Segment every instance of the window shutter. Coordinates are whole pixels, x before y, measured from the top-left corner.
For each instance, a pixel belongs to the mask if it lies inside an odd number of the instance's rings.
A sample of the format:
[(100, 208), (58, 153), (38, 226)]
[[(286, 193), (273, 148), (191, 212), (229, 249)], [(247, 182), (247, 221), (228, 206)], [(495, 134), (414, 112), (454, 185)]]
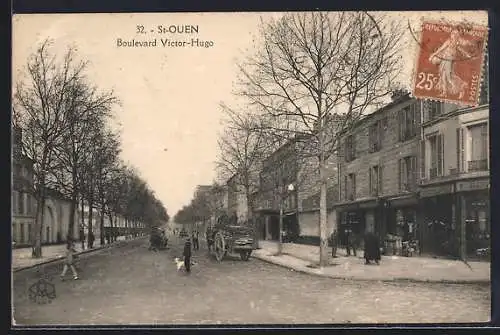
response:
[(403, 134), (402, 136), (404, 126), (403, 125), (403, 115), (404, 111), (399, 111), (397, 115), (398, 129), (398, 140), (401, 141), (403, 140)]
[(379, 165), (378, 170), (378, 186), (377, 184), (378, 194), (381, 195), (382, 195), (383, 187), (382, 189), (383, 182), (382, 184), (383, 178), (383, 172), (382, 174), (383, 166), (381, 165)]
[(373, 176), (373, 167), (369, 167), (368, 171), (369, 179), (369, 195), (372, 195), (374, 187), (373, 186), (373, 181), (374, 183)]
[(461, 128), (457, 128), (456, 131), (456, 141), (457, 153), (456, 151), (457, 159), (457, 172), (458, 174), (461, 170), (461, 150), (462, 152), (461, 143)]
[(426, 174), (425, 171), (425, 144), (426, 144), (425, 140), (421, 140), (420, 143), (420, 177), (421, 179), (425, 179)]
[(411, 159), (411, 179), (410, 183), (412, 186), (416, 185), (418, 176), (417, 169), (417, 158), (416, 156), (412, 156)]
[(400, 192), (403, 188), (403, 183), (402, 172), (403, 174), (402, 161), (404, 160), (400, 159), (398, 161), (398, 172), (399, 186), (399, 190)]
[(462, 127), (460, 130), (460, 158), (461, 164), (459, 167), (459, 172), (461, 172), (465, 171), (465, 152), (464, 147), (465, 145), (464, 130)]
[(444, 139), (442, 134), (437, 135), (437, 152), (438, 150), (437, 157), (437, 175), (439, 176), (443, 175), (444, 161), (443, 157), (444, 151)]

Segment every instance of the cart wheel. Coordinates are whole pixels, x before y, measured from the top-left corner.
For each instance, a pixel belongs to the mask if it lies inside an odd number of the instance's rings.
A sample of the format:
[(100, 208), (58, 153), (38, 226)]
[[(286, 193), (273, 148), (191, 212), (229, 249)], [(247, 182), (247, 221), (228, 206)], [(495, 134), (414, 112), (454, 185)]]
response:
[(221, 233), (217, 232), (219, 233), (216, 233), (214, 244), (215, 256), (218, 262), (221, 262), (225, 254), (226, 254), (225, 245), (224, 239)]
[(241, 251), (240, 254), (241, 259), (244, 261), (248, 261), (250, 257), (251, 251)]

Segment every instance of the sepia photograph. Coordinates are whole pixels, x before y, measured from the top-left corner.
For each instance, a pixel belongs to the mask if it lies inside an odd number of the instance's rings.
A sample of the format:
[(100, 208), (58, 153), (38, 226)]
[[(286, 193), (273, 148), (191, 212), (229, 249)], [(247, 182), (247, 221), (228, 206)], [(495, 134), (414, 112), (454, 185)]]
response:
[(11, 301), (13, 326), (66, 326), (311, 325), (467, 323), (489, 323), (491, 316), (491, 264), (488, 15), (486, 11), (314, 11), (298, 12), (14, 14), (12, 18), (11, 191)]

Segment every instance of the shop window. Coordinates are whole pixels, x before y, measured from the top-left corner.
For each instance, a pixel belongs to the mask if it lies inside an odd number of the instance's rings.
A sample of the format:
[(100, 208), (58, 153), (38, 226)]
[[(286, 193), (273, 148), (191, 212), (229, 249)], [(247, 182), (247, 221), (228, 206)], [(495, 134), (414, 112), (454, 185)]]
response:
[(419, 103), (415, 102), (410, 105), (406, 107), (398, 113), (399, 135), (399, 141), (403, 142), (409, 140), (413, 138), (417, 135), (418, 125), (418, 109)]
[(416, 190), (417, 181), (416, 183), (417, 171), (417, 162), (415, 156), (409, 156), (399, 160), (399, 188), (400, 192), (408, 192)]
[(379, 120), (372, 124), (369, 128), (369, 150), (371, 153), (379, 151), (382, 147), (382, 143), (383, 125), (383, 120)]
[(370, 168), (369, 173), (369, 179), (370, 195), (373, 196), (377, 196), (382, 193), (381, 192), (382, 186), (381, 180), (382, 182), (382, 170), (380, 166), (374, 166)]
[(429, 137), (430, 151), (430, 162), (429, 177), (434, 178), (443, 175), (444, 163), (443, 154), (444, 156), (444, 139), (442, 134), (439, 134)]
[(479, 171), (488, 170), (488, 156), (489, 152), (488, 147), (488, 134), (487, 123), (483, 123), (475, 125), (468, 127), (470, 148), (470, 158), (468, 162), (468, 171)]
[(345, 161), (348, 162), (353, 161), (356, 157), (356, 146), (355, 139), (354, 135), (348, 135), (345, 142)]

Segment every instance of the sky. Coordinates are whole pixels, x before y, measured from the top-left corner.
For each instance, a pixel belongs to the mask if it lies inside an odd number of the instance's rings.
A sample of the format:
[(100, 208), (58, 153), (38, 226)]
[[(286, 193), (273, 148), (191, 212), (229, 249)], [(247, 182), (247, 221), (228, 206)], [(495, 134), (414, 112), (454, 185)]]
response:
[[(17, 81), (28, 58), (38, 44), (49, 38), (53, 40), (52, 52), (62, 56), (69, 46), (75, 46), (81, 58), (90, 61), (87, 74), (97, 86), (104, 90), (113, 90), (121, 101), (115, 112), (122, 129), (122, 158), (137, 169), (163, 203), (171, 216), (191, 200), (196, 186), (210, 184), (216, 178), (215, 163), (218, 154), (217, 141), (222, 115), (219, 105), (222, 101), (231, 106), (237, 102), (232, 95), (232, 88), (238, 73), (237, 63), (255, 48), (255, 42), (261, 18), (278, 17), (280, 13), (160, 13), (124, 14), (32, 14), (14, 15), (13, 20), (12, 52), (13, 82)], [(487, 12), (419, 12), (391, 13), (390, 17), (401, 18), (417, 31), (422, 18), (441, 19), (460, 21), (465, 19), (478, 24), (487, 24)], [(214, 42), (212, 47), (163, 47), (161, 38), (173, 41), (189, 41), (193, 40)], [(158, 25), (168, 28), (170, 26), (198, 26), (198, 34), (158, 34)], [(414, 56), (413, 48), (401, 50), (406, 68), (402, 71), (408, 78), (402, 82), (409, 86)], [(157, 47), (117, 47), (117, 38), (126, 41), (151, 41), (156, 39)], [(144, 26), (144, 33), (138, 33), (138, 26)]]

